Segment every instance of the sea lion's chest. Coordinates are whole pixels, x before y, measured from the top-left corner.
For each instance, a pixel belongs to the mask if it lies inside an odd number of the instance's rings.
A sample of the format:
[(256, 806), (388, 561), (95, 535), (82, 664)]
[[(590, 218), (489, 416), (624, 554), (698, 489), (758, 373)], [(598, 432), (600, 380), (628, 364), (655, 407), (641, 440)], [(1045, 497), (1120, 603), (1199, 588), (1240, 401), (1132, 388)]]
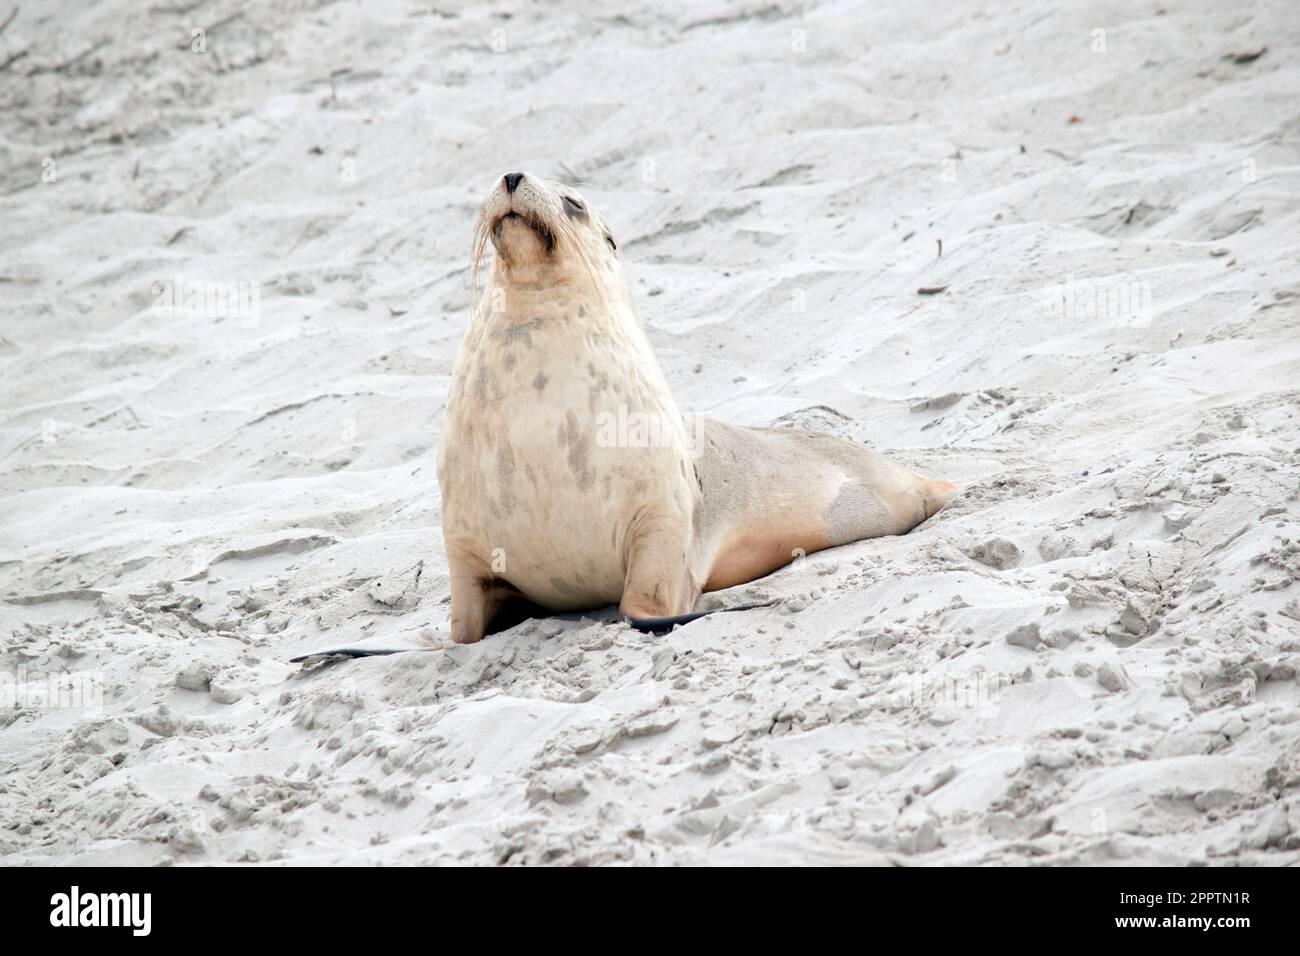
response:
[(534, 599), (553, 606), (584, 606), (618, 599), (624, 581), (626, 532), (637, 515), (668, 503), (688, 507), (688, 457), (680, 415), (641, 330), (588, 322), (585, 306), (569, 311), (532, 311), (492, 316), (468, 330), (453, 376), (440, 446), (439, 477), (443, 493), (444, 531), (450, 541), (495, 565), (493, 570)]

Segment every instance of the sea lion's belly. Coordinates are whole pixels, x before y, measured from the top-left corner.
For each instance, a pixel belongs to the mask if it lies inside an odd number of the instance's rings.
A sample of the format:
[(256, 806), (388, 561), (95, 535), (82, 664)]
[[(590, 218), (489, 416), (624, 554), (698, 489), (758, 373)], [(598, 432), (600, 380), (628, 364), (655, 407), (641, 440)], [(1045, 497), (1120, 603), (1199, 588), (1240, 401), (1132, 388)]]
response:
[(637, 343), (612, 334), (577, 334), (556, 319), (523, 323), (499, 320), (463, 350), (452, 384), (439, 457), (447, 545), (484, 561), (493, 577), (503, 579), (533, 601), (559, 610), (619, 602), (627, 574), (627, 537), (642, 515), (668, 507), (690, 509), (690, 467), (679, 413), (652, 357), (648, 365)]

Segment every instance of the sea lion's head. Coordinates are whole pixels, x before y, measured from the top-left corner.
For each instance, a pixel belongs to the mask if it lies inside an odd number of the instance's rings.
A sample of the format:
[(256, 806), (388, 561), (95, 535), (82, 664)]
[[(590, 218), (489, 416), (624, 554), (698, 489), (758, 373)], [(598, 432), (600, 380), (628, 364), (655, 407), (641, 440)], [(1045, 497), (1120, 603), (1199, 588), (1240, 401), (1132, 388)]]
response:
[(476, 274), (488, 241), (496, 251), (493, 277), (495, 281), (536, 283), (589, 281), (599, 288), (614, 280), (622, 281), (622, 265), (617, 243), (607, 225), (576, 189), (556, 181), (543, 179), (528, 173), (512, 172), (498, 178), (480, 206), (475, 228), (472, 271)]

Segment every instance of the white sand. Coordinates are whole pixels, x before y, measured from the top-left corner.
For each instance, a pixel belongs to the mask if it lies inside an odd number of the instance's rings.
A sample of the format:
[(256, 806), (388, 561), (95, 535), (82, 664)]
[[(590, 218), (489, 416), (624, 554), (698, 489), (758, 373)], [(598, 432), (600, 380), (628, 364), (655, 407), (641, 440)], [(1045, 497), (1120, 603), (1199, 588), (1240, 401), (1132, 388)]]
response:
[[(1292, 0), (962, 4), (944, 1), (701, 5), (673, 20), (636, 2), (585, 4), (358, 2), (203, 2), (27, 2), (0, 40), (0, 93), (0, 673), (26, 706), (0, 712), (0, 858), (5, 864), (286, 862), (1295, 864), (1300, 858), (1300, 132), (1300, 17)], [(703, 619), (658, 640), (593, 616), (534, 622), (469, 646), (301, 671), (286, 659), (323, 646), (418, 646), (446, 630), (448, 593), (433, 462), (451, 364), (464, 323), (471, 214), (495, 176), (515, 168), (579, 181), (621, 239), (643, 319), (682, 407), (738, 423), (805, 425), (868, 442), (965, 489), (951, 508), (910, 535), (831, 550), (721, 598), (776, 597), (778, 608)], [(156, 315), (153, 288), (175, 278), (260, 284), (255, 314)], [(102, 703), (48, 708), (29, 696), (51, 672), (103, 683)], [(188, 50), (192, 27), (210, 27), (205, 54)]]

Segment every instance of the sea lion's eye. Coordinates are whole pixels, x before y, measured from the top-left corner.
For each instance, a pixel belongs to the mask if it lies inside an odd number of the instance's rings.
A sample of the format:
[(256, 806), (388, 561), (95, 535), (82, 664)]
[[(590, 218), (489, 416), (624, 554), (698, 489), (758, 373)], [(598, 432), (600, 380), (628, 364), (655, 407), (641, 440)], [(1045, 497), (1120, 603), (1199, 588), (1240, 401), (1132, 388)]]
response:
[(612, 236), (606, 235), (605, 239), (609, 245), (612, 250), (617, 251), (617, 246), (615, 241)]
[(581, 202), (575, 199), (565, 196), (562, 200), (566, 214), (573, 216), (581, 215), (585, 212), (585, 208)]

